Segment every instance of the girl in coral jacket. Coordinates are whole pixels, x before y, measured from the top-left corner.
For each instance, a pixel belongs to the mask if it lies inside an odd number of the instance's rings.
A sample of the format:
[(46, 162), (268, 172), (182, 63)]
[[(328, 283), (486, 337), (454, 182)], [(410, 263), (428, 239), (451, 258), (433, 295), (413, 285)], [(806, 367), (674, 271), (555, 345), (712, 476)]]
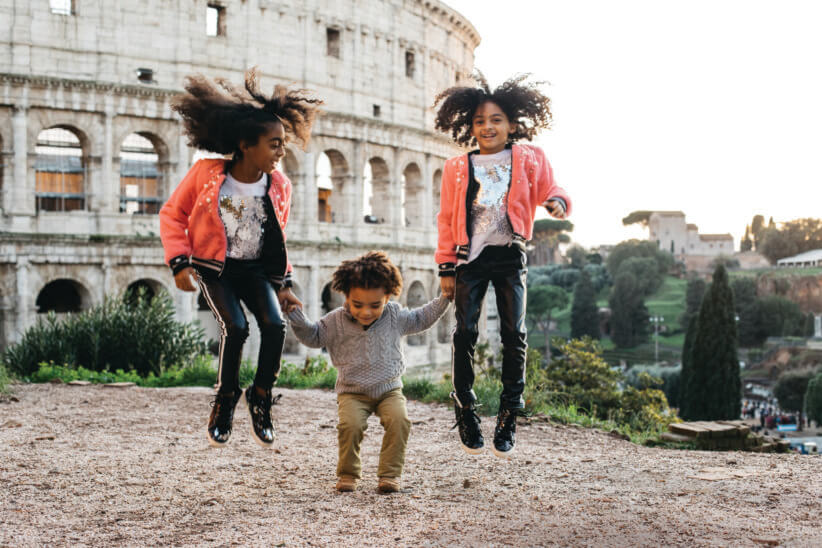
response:
[(306, 147), (320, 100), (306, 96), (304, 90), (294, 91), (278, 85), (270, 97), (260, 93), (254, 69), (246, 73), (245, 90), (222, 80), (215, 83), (199, 75), (187, 78), (185, 92), (176, 98), (172, 108), (180, 115), (191, 147), (231, 156), (231, 160), (215, 159), (199, 160), (189, 171), (160, 211), (160, 228), (166, 263), (171, 267), (178, 289), (195, 292), (194, 279), (220, 326), (219, 365), (216, 392), (206, 430), (210, 445), (221, 448), (230, 438), (235, 407), (242, 393), (239, 381), (241, 350), (248, 333), (248, 322), (240, 305), (241, 301), (255, 317), (262, 337), (254, 383), (244, 393), (251, 418), (253, 439), (264, 447), (270, 447), (275, 439), (270, 414), (272, 387), (278, 375), (285, 334), (282, 309), (301, 304), (290, 288), (291, 267), (286, 252), (284, 232), (290, 211), (291, 181), (275, 168), (284, 155), (288, 135)]
[(440, 210), (438, 216), (438, 242), (436, 256), (443, 295), (454, 298), (456, 322), (452, 350), (453, 400), (462, 448), (471, 455), (483, 452), (484, 441), (475, 409), (473, 358), (478, 332), (479, 315), (489, 283), (494, 285), (499, 317), (503, 359), (502, 368), (502, 390), (492, 449), (498, 457), (509, 457), (514, 450), (516, 418), (524, 406), (522, 395), (525, 383), (526, 334), (525, 319), (526, 295), (526, 263), (525, 244), (531, 237), (537, 207), (545, 207), (555, 218), (565, 218), (572, 206), (569, 197), (554, 181), (551, 167), (540, 147), (516, 143), (522, 139), (531, 140), (540, 129), (547, 128), (551, 123), (550, 99), (540, 92), (536, 83), (526, 83), (526, 75), (510, 79), (492, 91), (483, 76), (477, 73), (475, 87), (454, 87), (441, 92), (434, 103), (439, 106), (436, 118), (436, 128), (449, 133), (458, 145), (476, 145), (479, 149), (447, 160), (443, 169)]

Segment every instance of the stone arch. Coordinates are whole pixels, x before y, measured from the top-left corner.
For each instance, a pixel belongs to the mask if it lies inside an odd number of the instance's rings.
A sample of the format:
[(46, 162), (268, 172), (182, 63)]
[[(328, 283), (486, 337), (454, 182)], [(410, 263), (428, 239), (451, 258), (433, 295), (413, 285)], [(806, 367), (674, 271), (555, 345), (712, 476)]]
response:
[(344, 301), (344, 296), (340, 293), (332, 289), (332, 283), (330, 282), (324, 285), (321, 294), (321, 306), (322, 314), (326, 314), (331, 311), (343, 305)]
[(91, 293), (83, 284), (76, 280), (68, 278), (59, 278), (46, 283), (38, 294), (35, 301), (38, 313), (54, 312), (59, 313), (79, 312), (90, 307), (92, 302)]
[(403, 203), (403, 221), (404, 226), (421, 227), (424, 214), (424, 187), (422, 177), (422, 173), (419, 167), (415, 162), (408, 163), (403, 171), (403, 183), (402, 187)]
[[(406, 306), (410, 309), (422, 306), (427, 303), (427, 298), (425, 289), (423, 283), (416, 279), (408, 288), (406, 296)], [(426, 332), (414, 335), (409, 335), (407, 338), (407, 343), (411, 346), (421, 346), (425, 344), (426, 340)]]
[(150, 300), (166, 290), (164, 284), (156, 280), (149, 278), (141, 278), (130, 283), (126, 288), (127, 298), (131, 299), (135, 299), (141, 289), (145, 291), (146, 297)]
[(323, 151), (318, 157), (316, 170), (318, 195), (318, 222), (345, 223), (352, 221), (348, 218), (348, 213), (351, 209), (348, 205), (346, 199), (351, 189), (348, 183), (351, 178), (348, 162), (341, 151), (331, 148)]
[(433, 218), (433, 225), (437, 227), (437, 215), (440, 211), (441, 189), (442, 169), (437, 169), (434, 173), (432, 183), (433, 207), (432, 209), (434, 213)]
[(35, 194), (37, 211), (62, 211), (83, 210), (87, 208), (89, 148), (88, 139), (85, 134), (73, 126), (63, 125), (55, 125), (42, 130), (37, 135), (35, 146)]
[(167, 179), (168, 149), (164, 142), (157, 136), (147, 132), (132, 132), (121, 141), (118, 158), (120, 183), (120, 212), (132, 214), (157, 214), (162, 203)]
[[(364, 173), (364, 199), (367, 205), (366, 210), (370, 222), (381, 223), (389, 222), (391, 218), (390, 205), (391, 204), (390, 171), (389, 167), (386, 161), (380, 157), (376, 156), (369, 159), (366, 163), (366, 169)], [(369, 175), (366, 180), (365, 175)]]

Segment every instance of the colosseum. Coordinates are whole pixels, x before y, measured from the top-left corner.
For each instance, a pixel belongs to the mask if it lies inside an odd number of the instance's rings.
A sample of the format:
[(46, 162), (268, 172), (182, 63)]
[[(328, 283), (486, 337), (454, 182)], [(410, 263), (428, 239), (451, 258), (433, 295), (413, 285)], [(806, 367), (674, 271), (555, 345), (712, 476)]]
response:
[[(282, 167), (295, 185), (292, 210), (287, 232), (296, 290), (314, 319), (341, 303), (341, 297), (329, 289), (330, 276), (339, 261), (372, 249), (385, 249), (400, 267), (406, 283), (400, 303), (418, 306), (437, 294), (439, 287), (433, 262), (440, 171), (445, 159), (458, 151), (448, 139), (433, 131), (433, 100), (437, 91), (465, 80), (471, 73), (479, 35), (468, 20), (438, 0), (234, 0), (144, 1), (0, 0), (0, 27), (6, 37), (0, 41), (0, 190), (0, 346), (13, 342), (46, 311), (61, 313), (83, 310), (131, 287), (170, 291), (180, 320), (200, 320), (210, 337), (217, 338), (216, 323), (199, 295), (177, 291), (163, 259), (156, 212), (200, 153), (188, 147), (178, 118), (170, 109), (170, 99), (181, 90), (184, 77), (193, 72), (240, 82), (246, 67), (258, 66), (264, 89), (283, 82), (314, 90), (326, 103), (326, 111), (317, 124), (308, 151), (290, 149)], [(449, 362), (451, 319), (445, 319), (432, 331), (407, 339), (409, 363), (418, 367)], [(308, 352), (289, 336), (285, 358), (300, 359)], [(244, 355), (256, 355), (259, 335), (253, 332)]]

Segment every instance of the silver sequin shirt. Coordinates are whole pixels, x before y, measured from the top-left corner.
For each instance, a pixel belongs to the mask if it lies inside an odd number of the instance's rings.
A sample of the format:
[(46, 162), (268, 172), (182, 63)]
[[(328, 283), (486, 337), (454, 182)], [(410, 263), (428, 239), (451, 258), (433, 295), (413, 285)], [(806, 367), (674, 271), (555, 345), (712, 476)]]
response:
[(479, 188), (471, 206), (471, 234), (469, 255), (466, 262), (471, 262), (478, 257), (484, 247), (491, 245), (509, 245), (513, 239), (513, 232), (507, 216), (507, 195), (512, 169), (512, 153), (510, 148), (497, 153), (485, 155), (476, 154), (470, 155), (474, 178), (479, 183)]
[(228, 174), (225, 181), (220, 189), (219, 202), (220, 215), (225, 227), (227, 240), (227, 257), (240, 260), (252, 260), (260, 258), (263, 244), (263, 227), (267, 219), (264, 204), (264, 198), (267, 188), (265, 173), (259, 181), (252, 183), (239, 182)]

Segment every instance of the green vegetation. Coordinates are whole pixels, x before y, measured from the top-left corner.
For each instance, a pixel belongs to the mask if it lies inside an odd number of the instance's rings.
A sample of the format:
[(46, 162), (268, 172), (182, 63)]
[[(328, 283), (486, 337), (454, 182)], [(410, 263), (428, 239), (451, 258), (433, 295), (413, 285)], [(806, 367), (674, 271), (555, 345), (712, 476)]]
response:
[(35, 373), (42, 362), (80, 366), (95, 371), (134, 371), (144, 377), (151, 373), (159, 376), (167, 367), (185, 365), (207, 351), (203, 331), (198, 325), (182, 323), (175, 320), (173, 302), (167, 293), (162, 292), (151, 300), (142, 292), (135, 296), (127, 292), (118, 297), (106, 299), (102, 304), (77, 314), (69, 314), (62, 318), (50, 313), (25, 332), (20, 342), (9, 347), (0, 355), (0, 363), (4, 364), (10, 373), (25, 376)]
[(737, 419), (741, 411), (741, 386), (737, 348), (737, 335), (733, 295), (724, 266), (719, 265), (715, 270), (712, 282), (702, 301), (693, 336), (693, 344), (689, 353), (685, 350), (686, 364), (683, 382), (683, 392), (680, 399), (680, 415), (686, 420), (700, 420)]
[(8, 393), (8, 386), (10, 381), (8, 373), (2, 363), (0, 363), (0, 394)]
[(803, 370), (799, 371), (788, 371), (782, 374), (774, 387), (773, 392), (778, 401), (781, 408), (793, 412), (803, 412), (805, 408), (805, 400), (810, 382), (815, 376), (815, 370)]
[(805, 397), (805, 407), (808, 419), (815, 421), (818, 425), (822, 423), (822, 371), (821, 371), (809, 381)]
[(581, 338), (586, 336), (597, 340), (601, 338), (600, 327), (595, 291), (589, 275), (587, 271), (583, 271), (581, 279), (576, 285), (573, 298), (571, 316), (571, 338)]
[(789, 257), (808, 251), (822, 248), (822, 219), (804, 218), (782, 223), (780, 227), (770, 226), (764, 229), (757, 240), (756, 249), (773, 263), (782, 258)]

